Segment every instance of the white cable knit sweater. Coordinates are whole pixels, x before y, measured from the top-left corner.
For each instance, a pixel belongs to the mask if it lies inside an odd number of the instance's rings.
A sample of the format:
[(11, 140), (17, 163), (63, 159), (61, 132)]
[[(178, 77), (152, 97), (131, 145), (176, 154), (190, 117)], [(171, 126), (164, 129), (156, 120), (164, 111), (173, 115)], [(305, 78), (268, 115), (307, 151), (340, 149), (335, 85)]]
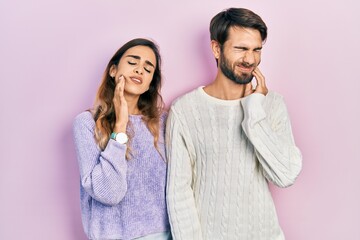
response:
[(238, 100), (222, 100), (209, 96), (200, 86), (199, 88), (179, 98), (173, 103), (167, 121), (166, 138), (168, 162), (167, 202), (172, 232), (174, 240), (285, 240), (284, 236), (278, 222), (275, 208), (268, 186), (268, 180), (281, 187), (286, 187), (292, 185), (301, 170), (302, 164), (302, 158), (299, 149), (295, 146), (287, 111), (282, 97), (274, 92), (270, 92), (265, 96), (261, 94), (254, 94)]

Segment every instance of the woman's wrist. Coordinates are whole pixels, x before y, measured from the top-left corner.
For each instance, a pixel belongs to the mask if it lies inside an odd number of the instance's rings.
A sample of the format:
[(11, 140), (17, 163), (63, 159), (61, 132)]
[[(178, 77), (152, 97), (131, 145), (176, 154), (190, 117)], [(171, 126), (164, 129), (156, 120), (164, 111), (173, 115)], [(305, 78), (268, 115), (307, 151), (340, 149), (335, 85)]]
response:
[(127, 123), (116, 123), (114, 127), (113, 132), (120, 133), (118, 132), (122, 132), (125, 133), (126, 131)]

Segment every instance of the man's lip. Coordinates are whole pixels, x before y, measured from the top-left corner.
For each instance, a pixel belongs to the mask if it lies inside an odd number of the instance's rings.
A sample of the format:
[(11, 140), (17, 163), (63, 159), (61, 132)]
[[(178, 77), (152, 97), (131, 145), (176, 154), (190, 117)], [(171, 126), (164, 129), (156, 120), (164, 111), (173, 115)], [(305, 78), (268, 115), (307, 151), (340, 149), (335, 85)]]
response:
[(142, 84), (143, 81), (142, 78), (138, 77), (130, 77), (130, 80), (135, 83), (138, 84)]
[(237, 65), (237, 66), (241, 71), (246, 72), (252, 72), (253, 71), (253, 67), (245, 67), (241, 65)]

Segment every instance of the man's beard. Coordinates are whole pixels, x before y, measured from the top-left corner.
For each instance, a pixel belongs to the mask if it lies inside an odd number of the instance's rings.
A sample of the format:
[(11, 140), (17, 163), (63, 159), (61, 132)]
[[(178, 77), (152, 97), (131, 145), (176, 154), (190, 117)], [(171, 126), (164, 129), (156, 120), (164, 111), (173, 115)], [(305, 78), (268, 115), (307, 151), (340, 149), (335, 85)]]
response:
[[(241, 75), (236, 74), (231, 68), (231, 64), (230, 63), (226, 58), (223, 53), (222, 51), (220, 54), (220, 68), (224, 75), (229, 79), (238, 84), (247, 84), (252, 81), (253, 75), (251, 74), (242, 73)], [(252, 65), (247, 65), (244, 63), (241, 64), (247, 67), (251, 66)]]

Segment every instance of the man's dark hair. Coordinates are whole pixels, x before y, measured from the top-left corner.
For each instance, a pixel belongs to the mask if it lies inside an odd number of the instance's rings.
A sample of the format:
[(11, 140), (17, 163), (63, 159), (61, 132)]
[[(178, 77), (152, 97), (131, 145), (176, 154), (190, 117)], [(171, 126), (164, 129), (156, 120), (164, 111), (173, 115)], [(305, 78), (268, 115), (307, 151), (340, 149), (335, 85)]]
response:
[(229, 8), (219, 13), (213, 17), (210, 23), (210, 31), (211, 39), (216, 41), (222, 46), (226, 41), (228, 37), (228, 32), (231, 27), (238, 27), (255, 29), (259, 31), (263, 42), (267, 39), (267, 27), (263, 20), (258, 15), (251, 11), (247, 9), (241, 8)]

